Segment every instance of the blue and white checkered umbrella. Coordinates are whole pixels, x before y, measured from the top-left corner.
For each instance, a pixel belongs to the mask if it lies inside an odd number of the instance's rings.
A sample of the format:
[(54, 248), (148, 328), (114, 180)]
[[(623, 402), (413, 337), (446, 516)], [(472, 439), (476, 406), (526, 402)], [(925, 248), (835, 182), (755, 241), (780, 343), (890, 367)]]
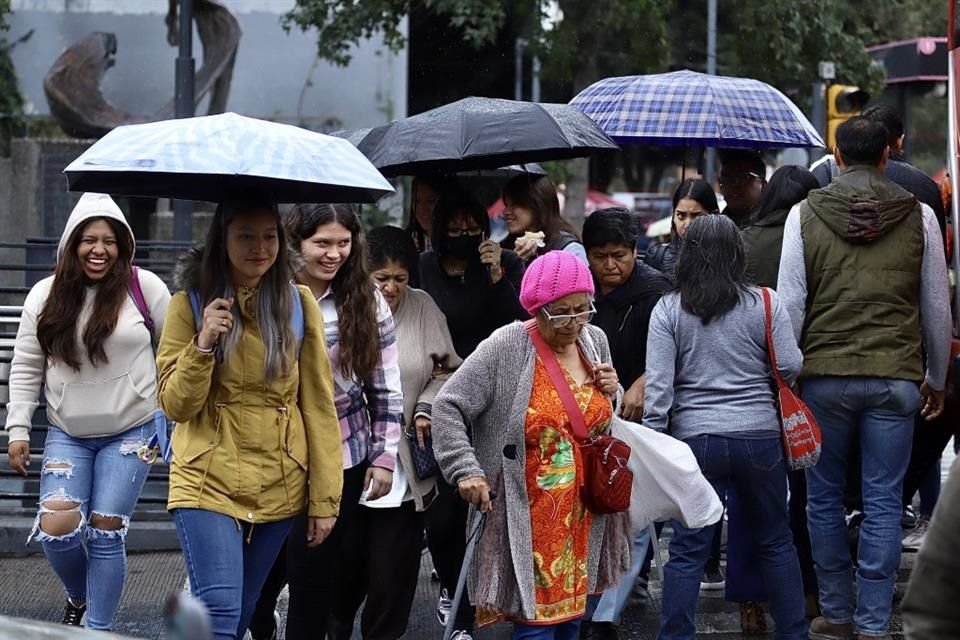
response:
[(70, 190), (98, 192), (119, 195), (174, 198), (215, 202), (235, 200), (257, 195), (279, 203), (314, 202), (373, 202), (394, 190), (387, 180), (349, 141), (296, 127), (228, 113), (218, 115), (179, 119), (118, 127), (94, 144), (65, 169)]
[(817, 131), (795, 104), (778, 90), (755, 79), (715, 76), (683, 70), (670, 73), (608, 78), (597, 82), (580, 92), (569, 104), (589, 115), (615, 142), (661, 146), (705, 146), (754, 148), (821, 147), (825, 144)]

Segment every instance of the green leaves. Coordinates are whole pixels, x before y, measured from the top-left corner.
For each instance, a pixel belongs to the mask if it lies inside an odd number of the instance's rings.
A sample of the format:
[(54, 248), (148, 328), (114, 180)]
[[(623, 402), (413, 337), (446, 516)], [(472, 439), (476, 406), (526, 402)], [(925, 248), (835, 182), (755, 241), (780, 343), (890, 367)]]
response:
[[(361, 41), (380, 33), (388, 50), (397, 51), (405, 45), (405, 38), (400, 29), (400, 23), (411, 9), (411, 0), (297, 0), (296, 6), (283, 17), (283, 27), (288, 30), (295, 26), (304, 31), (316, 28), (318, 56), (341, 66), (346, 66), (351, 58), (350, 49)], [(461, 29), (467, 41), (478, 47), (493, 41), (504, 20), (504, 10), (501, 3), (481, 0), (425, 0), (424, 5), (434, 13), (448, 17), (451, 24)]]

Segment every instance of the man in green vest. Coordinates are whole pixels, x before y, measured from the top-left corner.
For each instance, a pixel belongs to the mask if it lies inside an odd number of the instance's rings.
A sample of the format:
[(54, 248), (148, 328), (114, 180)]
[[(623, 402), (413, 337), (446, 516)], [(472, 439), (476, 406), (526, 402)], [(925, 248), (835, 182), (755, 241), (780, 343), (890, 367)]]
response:
[[(812, 621), (809, 636), (812, 640), (836, 640), (890, 638), (889, 625), (894, 587), (901, 554), (902, 483), (909, 460), (916, 412), (931, 420), (942, 412), (951, 333), (948, 285), (941, 232), (931, 209), (883, 175), (889, 152), (887, 131), (881, 123), (854, 116), (838, 128), (834, 157), (842, 172), (829, 186), (814, 190), (788, 214), (777, 290), (790, 315), (804, 355), (801, 390), (823, 431), (822, 455), (817, 466), (807, 470), (809, 526), (823, 616)], [(862, 461), (862, 488), (865, 516), (860, 531), (855, 595), (843, 500), (848, 462), (857, 437)]]

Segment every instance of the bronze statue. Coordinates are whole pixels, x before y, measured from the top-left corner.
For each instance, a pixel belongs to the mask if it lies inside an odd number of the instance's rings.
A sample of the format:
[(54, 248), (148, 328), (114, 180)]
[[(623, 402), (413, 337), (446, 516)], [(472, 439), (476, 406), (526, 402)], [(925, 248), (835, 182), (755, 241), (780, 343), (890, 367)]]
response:
[[(117, 109), (103, 96), (100, 86), (105, 72), (113, 65), (117, 47), (115, 34), (94, 32), (66, 49), (56, 60), (44, 78), (44, 89), (51, 113), (66, 133), (79, 138), (98, 138), (117, 126), (173, 118), (175, 104), (172, 99), (153, 114), (129, 114)], [(195, 76), (195, 105), (210, 92), (211, 96), (208, 114), (216, 114), (225, 111), (241, 31), (238, 22), (228, 8), (216, 0), (195, 0), (194, 18), (203, 50), (203, 63)], [(169, 9), (165, 19), (168, 29), (167, 41), (173, 46), (178, 45), (177, 0), (169, 0)]]

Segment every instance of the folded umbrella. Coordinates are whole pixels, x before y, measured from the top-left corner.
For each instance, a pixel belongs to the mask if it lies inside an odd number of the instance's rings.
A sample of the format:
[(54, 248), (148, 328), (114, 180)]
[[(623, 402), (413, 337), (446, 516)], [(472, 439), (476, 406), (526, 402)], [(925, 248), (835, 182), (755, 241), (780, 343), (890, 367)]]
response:
[(572, 99), (570, 104), (588, 115), (614, 140), (622, 144), (641, 144), (657, 146), (705, 146), (754, 148), (823, 147), (824, 142), (814, 127), (794, 103), (774, 87), (754, 79), (710, 75), (683, 70), (670, 73), (606, 78), (589, 86)]
[(615, 150), (619, 148), (591, 119), (568, 105), (535, 103), (499, 99), (471, 97), (373, 129), (361, 137), (358, 147), (385, 176), (455, 173), (480, 169), (498, 169), (507, 165), (532, 163), (589, 156), (598, 151)]
[(377, 169), (349, 141), (296, 127), (228, 113), (218, 115), (170, 120), (118, 127), (97, 142), (64, 169), (70, 190), (99, 192), (113, 195), (159, 197), (218, 202), (258, 196), (280, 203), (315, 202), (374, 202), (394, 189)]

